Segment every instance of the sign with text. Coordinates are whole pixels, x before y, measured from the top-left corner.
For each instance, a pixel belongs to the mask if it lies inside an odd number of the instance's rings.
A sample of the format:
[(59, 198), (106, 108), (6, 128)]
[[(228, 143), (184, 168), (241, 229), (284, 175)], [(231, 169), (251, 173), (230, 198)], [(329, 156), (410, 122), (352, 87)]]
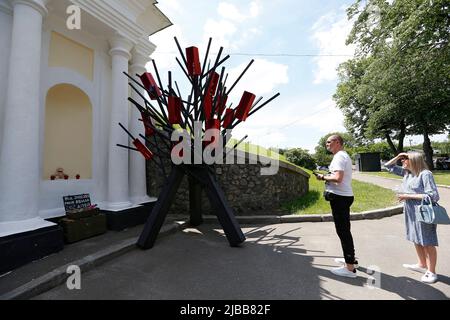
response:
[(67, 196), (63, 197), (64, 201), (64, 205), (66, 212), (69, 212), (75, 210), (85, 209), (91, 206), (90, 194), (83, 194), (81, 195), (77, 195)]

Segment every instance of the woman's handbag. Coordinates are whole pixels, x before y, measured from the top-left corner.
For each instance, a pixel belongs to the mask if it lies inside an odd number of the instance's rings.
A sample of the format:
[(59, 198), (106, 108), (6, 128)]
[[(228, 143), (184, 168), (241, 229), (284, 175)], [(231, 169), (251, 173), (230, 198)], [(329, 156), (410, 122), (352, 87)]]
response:
[[(419, 222), (430, 224), (450, 224), (450, 219), (447, 213), (445, 208), (441, 206), (437, 203), (433, 203), (429, 195), (423, 199), (421, 203), (417, 208), (416, 213), (416, 217)], [(428, 199), (429, 205), (424, 203), (425, 199)]]

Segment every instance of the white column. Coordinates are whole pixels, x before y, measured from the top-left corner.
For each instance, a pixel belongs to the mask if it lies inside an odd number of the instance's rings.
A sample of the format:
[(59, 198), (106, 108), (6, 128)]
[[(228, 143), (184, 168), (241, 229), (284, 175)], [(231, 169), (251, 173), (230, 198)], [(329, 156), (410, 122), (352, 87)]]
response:
[(0, 152), (0, 236), (34, 230), (50, 225), (38, 217), (40, 172), (39, 167), (39, 143), (40, 75), (43, 19), (47, 13), (46, 4), (48, 0), (15, 0), (11, 2), (13, 9), (13, 20), (7, 91), (6, 96), (2, 145)]
[(116, 144), (129, 145), (129, 136), (119, 127), (119, 122), (127, 129), (129, 122), (128, 79), (122, 72), (128, 72), (128, 66), (131, 56), (130, 52), (133, 46), (131, 42), (122, 36), (117, 36), (110, 40), (112, 63), (112, 94), (111, 121), (109, 141), (108, 191), (108, 210), (119, 211), (131, 207), (132, 205), (129, 199), (129, 162), (127, 150), (117, 147)]
[[(130, 187), (130, 197), (133, 204), (140, 204), (151, 201), (150, 197), (147, 194), (146, 167), (146, 160), (140, 153), (134, 152), (130, 152), (129, 157), (129, 171), (130, 175), (129, 179)], [(130, 75), (134, 76), (136, 80), (140, 81), (136, 74), (140, 75), (146, 71), (145, 66), (150, 59), (150, 53), (144, 51), (136, 47), (132, 52), (132, 60), (130, 70)], [(132, 105), (131, 108), (129, 128), (134, 136), (139, 137), (139, 134), (145, 135), (145, 131), (143, 123), (139, 121), (142, 117), (138, 109)], [(135, 101), (140, 102), (143, 106), (145, 105), (142, 98), (133, 89), (132, 93), (132, 97)], [(145, 90), (138, 87), (141, 94), (145, 96), (146, 94)]]

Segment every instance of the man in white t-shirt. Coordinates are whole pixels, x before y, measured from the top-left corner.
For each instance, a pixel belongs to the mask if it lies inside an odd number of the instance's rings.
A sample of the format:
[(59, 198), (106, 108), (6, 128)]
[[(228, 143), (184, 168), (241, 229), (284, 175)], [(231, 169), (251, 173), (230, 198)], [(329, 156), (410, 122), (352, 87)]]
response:
[(344, 264), (341, 268), (337, 268), (330, 270), (336, 275), (354, 278), (356, 277), (356, 270), (358, 263), (355, 259), (355, 252), (352, 234), (351, 235), (350, 212), (350, 208), (354, 201), (354, 196), (352, 188), (352, 161), (349, 155), (344, 150), (344, 142), (342, 137), (338, 135), (334, 135), (327, 138), (326, 147), (334, 156), (329, 168), (330, 173), (326, 175), (317, 174), (317, 179), (325, 181), (326, 183), (325, 197), (330, 203), (337, 233), (340, 239), (344, 255), (344, 259), (336, 259), (336, 262)]

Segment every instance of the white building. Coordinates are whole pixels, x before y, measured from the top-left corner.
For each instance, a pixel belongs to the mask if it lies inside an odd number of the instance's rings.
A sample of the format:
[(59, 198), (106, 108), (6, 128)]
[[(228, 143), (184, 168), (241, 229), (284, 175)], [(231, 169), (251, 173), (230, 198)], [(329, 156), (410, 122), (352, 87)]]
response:
[[(55, 225), (45, 220), (64, 215), (62, 196), (89, 193), (93, 202), (99, 204), (102, 209), (113, 211), (125, 210), (151, 200), (146, 193), (145, 161), (140, 155), (119, 149), (116, 144), (128, 145), (128, 138), (119, 126), (119, 121), (136, 134), (145, 130), (138, 120), (139, 115), (129, 105), (127, 99), (130, 93), (124, 71), (133, 75), (142, 73), (156, 46), (149, 41), (149, 36), (171, 25), (171, 21), (155, 6), (156, 0), (0, 0), (0, 239), (11, 239), (50, 228)], [(74, 11), (67, 11), (72, 4), (81, 8), (81, 29), (69, 30), (67, 22), (74, 22)], [(51, 176), (61, 166), (68, 176), (69, 180), (51, 180)]]

